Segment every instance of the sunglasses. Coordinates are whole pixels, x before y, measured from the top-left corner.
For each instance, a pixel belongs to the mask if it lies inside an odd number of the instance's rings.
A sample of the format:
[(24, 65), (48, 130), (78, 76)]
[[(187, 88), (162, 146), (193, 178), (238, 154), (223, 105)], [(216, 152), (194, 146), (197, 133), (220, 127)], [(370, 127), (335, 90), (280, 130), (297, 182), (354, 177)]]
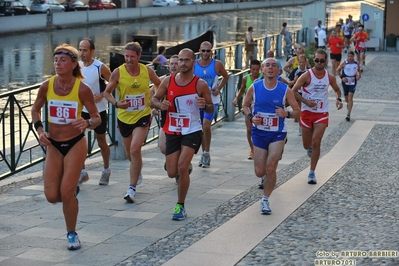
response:
[(204, 52), (209, 53), (212, 51), (210, 50), (208, 50), (202, 49), (201, 52), (206, 53)]
[(180, 63), (188, 63), (194, 61), (194, 60), (187, 58), (179, 58), (178, 61)]
[(314, 59), (314, 62), (317, 63), (324, 63), (327, 61), (325, 59), (321, 59), (318, 58)]

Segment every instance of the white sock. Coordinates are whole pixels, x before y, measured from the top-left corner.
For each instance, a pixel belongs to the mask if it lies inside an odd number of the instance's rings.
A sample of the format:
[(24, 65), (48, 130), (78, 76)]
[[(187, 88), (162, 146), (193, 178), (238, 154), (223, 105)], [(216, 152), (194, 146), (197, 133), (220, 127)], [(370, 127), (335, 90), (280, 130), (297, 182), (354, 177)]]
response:
[(110, 169), (109, 168), (105, 168), (104, 167), (103, 172), (108, 173), (110, 172)]

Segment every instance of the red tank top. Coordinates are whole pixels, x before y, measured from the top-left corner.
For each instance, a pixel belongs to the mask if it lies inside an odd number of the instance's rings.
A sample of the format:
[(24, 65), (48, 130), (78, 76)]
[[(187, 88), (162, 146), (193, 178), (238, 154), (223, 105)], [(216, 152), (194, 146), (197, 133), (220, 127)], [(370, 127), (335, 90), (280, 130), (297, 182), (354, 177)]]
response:
[(196, 102), (198, 95), (196, 87), (199, 77), (194, 76), (191, 82), (185, 86), (179, 86), (175, 81), (176, 76), (174, 73), (170, 78), (170, 82), (168, 88), (166, 98), (171, 104), (168, 110), (167, 110), (165, 123), (163, 129), (166, 134), (185, 135), (202, 130), (199, 107)]

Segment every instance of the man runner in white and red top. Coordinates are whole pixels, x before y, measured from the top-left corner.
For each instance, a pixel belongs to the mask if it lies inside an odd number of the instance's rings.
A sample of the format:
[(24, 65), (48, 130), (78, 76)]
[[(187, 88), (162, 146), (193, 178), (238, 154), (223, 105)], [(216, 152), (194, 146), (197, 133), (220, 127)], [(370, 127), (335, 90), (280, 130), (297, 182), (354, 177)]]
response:
[[(174, 74), (164, 79), (153, 97), (151, 102), (152, 107), (166, 111), (166, 119), (163, 128), (166, 135), (166, 167), (169, 178), (173, 178), (179, 173), (178, 192), (178, 200), (172, 216), (172, 220), (182, 220), (186, 218), (186, 213), (184, 204), (190, 182), (189, 171), (189, 167), (194, 154), (198, 152), (202, 138), (202, 127), (200, 117), (200, 107), (204, 112), (212, 114), (214, 110), (214, 106), (212, 100), (209, 88), (206, 82), (193, 74), (193, 67), (195, 63), (195, 55), (193, 51), (189, 49), (184, 49), (180, 51), (178, 60), (180, 68), (180, 73)], [(166, 100), (159, 101), (166, 96)]]
[[(292, 89), (294, 91), (296, 99), (302, 102), (301, 107), (301, 114), (300, 123), (302, 127), (302, 134), (303, 146), (307, 151), (308, 156), (311, 157), (310, 168), (310, 172), (308, 176), (308, 184), (316, 184), (315, 169), (320, 156), (320, 149), (321, 141), (328, 123), (329, 111), (328, 89), (330, 84), (336, 95), (336, 106), (338, 110), (342, 108), (341, 91), (337, 84), (335, 77), (328, 73), (325, 67), (327, 64), (327, 55), (325, 51), (321, 50), (316, 50), (314, 60), (315, 66), (301, 76), (297, 81)], [(298, 94), (298, 89), (302, 89), (302, 95)]]

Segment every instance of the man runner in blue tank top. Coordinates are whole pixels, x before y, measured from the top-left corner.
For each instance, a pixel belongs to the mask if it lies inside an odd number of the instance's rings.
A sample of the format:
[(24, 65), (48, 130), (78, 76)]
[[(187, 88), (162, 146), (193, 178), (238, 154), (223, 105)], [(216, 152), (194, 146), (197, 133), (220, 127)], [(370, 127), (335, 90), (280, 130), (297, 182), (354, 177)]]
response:
[[(279, 72), (278, 64), (275, 58), (268, 58), (262, 64), (262, 70), (264, 78), (253, 83), (248, 90), (243, 103), (243, 111), (253, 125), (252, 132), (252, 139), (254, 147), (254, 162), (255, 174), (260, 178), (265, 176), (264, 183), (264, 194), (261, 201), (261, 214), (271, 214), (269, 199), (276, 183), (276, 172), (277, 166), (284, 148), (287, 131), (287, 118), (298, 118), (301, 112), (294, 95), (287, 85), (277, 80), (277, 76)], [(286, 102), (292, 107), (293, 112), (286, 111)], [(251, 103), (254, 103), (251, 109)]]
[[(202, 142), (202, 147), (203, 153), (200, 161), (199, 166), (203, 168), (209, 168), (211, 159), (210, 156), (211, 132), (211, 123), (215, 116), (218, 110), (218, 105), (220, 101), (220, 90), (224, 87), (228, 80), (229, 76), (223, 64), (220, 60), (214, 59), (212, 57), (212, 44), (206, 41), (200, 44), (200, 58), (196, 62), (194, 66), (194, 74), (202, 79), (206, 81), (210, 90), (212, 99), (214, 106), (214, 112), (210, 114), (205, 113), (201, 109), (201, 118), (203, 131)], [(219, 84), (218, 80), (218, 75), (223, 77)]]

